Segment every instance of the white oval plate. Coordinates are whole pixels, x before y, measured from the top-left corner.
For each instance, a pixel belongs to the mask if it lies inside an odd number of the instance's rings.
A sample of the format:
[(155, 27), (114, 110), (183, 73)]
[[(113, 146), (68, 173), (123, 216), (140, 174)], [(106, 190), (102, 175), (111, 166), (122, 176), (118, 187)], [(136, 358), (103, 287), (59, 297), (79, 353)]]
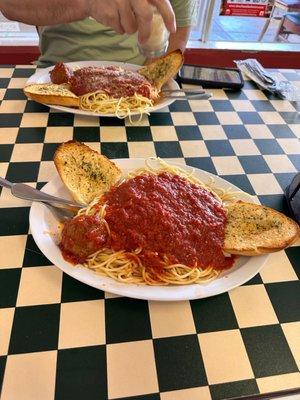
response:
[[(119, 66), (125, 69), (133, 71), (137, 71), (141, 66), (133, 64), (120, 62), (102, 61), (82, 61), (78, 62), (74, 62), (66, 63), (70, 68), (94, 66), (99, 67), (103, 66), (114, 65)], [(39, 70), (34, 74), (27, 80), (26, 85), (46, 83), (50, 83), (50, 78), (49, 71), (53, 69), (54, 66)], [(116, 117), (115, 114), (99, 114), (91, 112), (69, 107), (52, 105), (47, 105), (56, 110), (67, 112), (75, 114), (82, 115), (104, 117)], [(156, 105), (148, 109), (149, 112), (157, 111), (169, 105), (175, 101), (174, 99), (164, 99), (162, 98)], [(163, 87), (165, 89), (179, 89), (179, 85), (177, 83), (174, 79), (170, 79)], [(133, 116), (136, 115), (140, 115), (137, 111), (131, 115)]]
[[(75, 267), (64, 260), (60, 251), (52, 236), (46, 232), (54, 232), (57, 228), (57, 222), (48, 209), (40, 203), (33, 203), (30, 212), (30, 228), (35, 241), (41, 251), (50, 261), (64, 272), (74, 278), (86, 284), (99, 289), (119, 295), (140, 299), (166, 301), (176, 301), (210, 297), (230, 290), (245, 283), (257, 274), (267, 259), (267, 255), (263, 255), (254, 257), (240, 257), (236, 262), (232, 268), (223, 273), (215, 280), (205, 284), (196, 284), (177, 286), (152, 286), (120, 283), (108, 277), (98, 275), (92, 271), (82, 267)], [(196, 168), (194, 174), (204, 182), (208, 182), (211, 177), (215, 180), (217, 186), (227, 189), (229, 187), (240, 192), (239, 199), (250, 202), (254, 202), (248, 195), (233, 185), (219, 177)], [(43, 187), (43, 191), (53, 195), (65, 198), (71, 198), (58, 175)], [(144, 166), (144, 159), (121, 159), (113, 161), (126, 173), (131, 170)], [(190, 167), (182, 165), (182, 167), (190, 170)]]

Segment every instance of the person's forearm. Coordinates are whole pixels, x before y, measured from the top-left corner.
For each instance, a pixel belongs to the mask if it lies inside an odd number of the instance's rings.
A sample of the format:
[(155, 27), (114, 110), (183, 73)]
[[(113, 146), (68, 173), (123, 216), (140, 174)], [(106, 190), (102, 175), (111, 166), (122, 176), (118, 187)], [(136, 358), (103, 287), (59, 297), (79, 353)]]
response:
[(75, 21), (83, 19), (88, 16), (88, 0), (9, 0), (0, 0), (0, 10), (6, 18), (32, 25), (52, 25), (62, 23)]
[(170, 35), (169, 39), (169, 43), (168, 52), (178, 49), (182, 50), (182, 52), (184, 52), (188, 40), (191, 27), (178, 27), (176, 32)]

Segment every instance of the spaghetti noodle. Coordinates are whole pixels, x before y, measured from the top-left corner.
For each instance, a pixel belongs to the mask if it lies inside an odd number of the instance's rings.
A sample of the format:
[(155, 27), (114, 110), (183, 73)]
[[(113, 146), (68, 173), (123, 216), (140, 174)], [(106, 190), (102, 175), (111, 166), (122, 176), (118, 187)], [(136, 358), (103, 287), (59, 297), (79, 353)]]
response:
[(141, 118), (144, 113), (148, 114), (147, 110), (153, 105), (153, 101), (159, 96), (156, 88), (145, 77), (134, 71), (129, 71), (117, 66), (112, 65), (105, 67), (85, 67), (75, 71), (70, 79), (70, 88), (72, 92), (79, 96), (79, 107), (83, 110), (101, 114), (112, 114), (120, 118), (130, 117), (132, 113), (139, 113)]
[(129, 117), (131, 123), (131, 117), (132, 113), (139, 113), (140, 117), (138, 121), (139, 122), (144, 114), (149, 115), (148, 109), (153, 106), (153, 100), (141, 95), (135, 93), (134, 96), (115, 98), (111, 97), (102, 91), (98, 91), (86, 94), (80, 97), (80, 109), (100, 114), (113, 114), (119, 118), (122, 119)]
[[(97, 199), (85, 209), (80, 211), (79, 216), (99, 218), (102, 222), (101, 241), (105, 235), (107, 244), (85, 258), (81, 265), (101, 275), (107, 276), (124, 283), (156, 285), (181, 285), (206, 282), (216, 278), (223, 269), (231, 268), (235, 257), (225, 257), (222, 251), (226, 214), (223, 207), (223, 201), (233, 201), (236, 195), (232, 192), (222, 190), (203, 183), (193, 175), (193, 171), (189, 172), (179, 167), (172, 166), (157, 158), (157, 166), (152, 166), (153, 159), (148, 159), (144, 167), (129, 173), (126, 178), (106, 194)], [(62, 245), (63, 255), (65, 249)]]

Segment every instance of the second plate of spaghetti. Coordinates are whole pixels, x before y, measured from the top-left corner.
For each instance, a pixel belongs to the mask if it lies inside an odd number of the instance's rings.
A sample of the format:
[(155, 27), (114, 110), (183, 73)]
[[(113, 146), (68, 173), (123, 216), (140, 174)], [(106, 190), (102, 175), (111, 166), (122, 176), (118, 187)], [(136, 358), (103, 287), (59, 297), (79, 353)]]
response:
[[(49, 260), (67, 274), (84, 283), (96, 288), (119, 295), (141, 299), (167, 301), (187, 300), (208, 297), (228, 291), (244, 283), (257, 274), (268, 256), (262, 255), (254, 257), (240, 257), (233, 259), (219, 257), (218, 262), (223, 262), (222, 271), (212, 269), (199, 273), (197, 268), (186, 270), (182, 264), (171, 265), (170, 270), (160, 276), (150, 268), (138, 268), (138, 264), (143, 267), (151, 264), (155, 265), (158, 261), (155, 254), (133, 252), (125, 259), (116, 249), (112, 252), (102, 251), (96, 252), (94, 257), (90, 257), (88, 263), (82, 263), (84, 266), (75, 266), (67, 261), (58, 245), (57, 236), (59, 232), (58, 224), (47, 208), (35, 202), (31, 207), (30, 216), (30, 225), (33, 236), (39, 248)], [(118, 229), (118, 223), (122, 220), (118, 203), (123, 196), (122, 191), (145, 190), (150, 186), (157, 185), (157, 174), (151, 175), (145, 180), (139, 170), (147, 167), (144, 159), (125, 159), (114, 161), (126, 177), (129, 172), (131, 177), (117, 187), (101, 206), (91, 207), (82, 211), (82, 215), (91, 219), (90, 224), (96, 214), (104, 214), (106, 219)], [(223, 179), (207, 172), (182, 165), (171, 164), (178, 172), (177, 178), (171, 182), (168, 173), (169, 165), (163, 164), (164, 174), (160, 174), (159, 186), (163, 190), (167, 187), (180, 187), (180, 199), (185, 189), (180, 176), (196, 182), (200, 181), (212, 189), (226, 202), (226, 197), (234, 196), (238, 199), (250, 202), (256, 202), (251, 197)], [(42, 189), (48, 193), (59, 197), (70, 198), (67, 190), (58, 175)], [(186, 254), (182, 254), (183, 246), (180, 250), (180, 244), (184, 235), (178, 237), (178, 244), (173, 246), (175, 256), (179, 259), (184, 260), (193, 256), (192, 249), (189, 254), (187, 246)], [(127, 212), (133, 212), (130, 218), (136, 218), (137, 223), (141, 223), (141, 215), (145, 210), (146, 206), (138, 202)], [(129, 237), (134, 229), (134, 222), (132, 227), (126, 223), (127, 237), (118, 238), (114, 237), (116, 246), (128, 244)], [(159, 231), (156, 231), (157, 240), (167, 247), (167, 238), (163, 236), (159, 240)], [(205, 201), (211, 201), (210, 207), (214, 208), (218, 206), (211, 197)], [(70, 225), (70, 229), (66, 231), (67, 235), (78, 227)], [(223, 217), (221, 210), (215, 210), (219, 219)], [(212, 237), (208, 231), (207, 241), (211, 241)], [(178, 209), (184, 219), (184, 211), (180, 210), (180, 203)], [(192, 231), (185, 230), (186, 234), (190, 236)], [(187, 192), (184, 196), (188, 197), (192, 194)], [(166, 265), (171, 263), (166, 259)], [(175, 200), (170, 197), (168, 201)], [(152, 212), (150, 207), (148, 212)]]
[[(70, 69), (75, 70), (80, 68), (93, 67), (106, 67), (113, 66), (122, 68), (125, 70), (135, 72), (141, 68), (141, 66), (129, 63), (105, 61), (81, 61), (77, 62), (65, 63)], [(96, 110), (92, 111), (88, 111), (78, 108), (56, 105), (51, 105), (50, 107), (56, 110), (80, 115), (84, 115), (94, 117), (116, 117), (116, 114), (107, 112), (105, 113), (97, 112)], [(50, 83), (50, 76), (49, 74), (53, 67), (49, 67), (38, 71), (29, 78), (26, 83), (26, 86), (34, 84), (43, 84)], [(163, 109), (175, 101), (174, 99), (165, 98), (161, 97), (153, 106), (147, 106), (146, 114)], [(170, 79), (164, 86), (163, 89), (173, 90), (175, 89), (179, 89), (179, 86), (174, 79)], [(138, 120), (143, 115), (138, 111), (132, 111), (129, 117), (136, 117)], [(83, 100), (87, 103), (92, 101), (95, 94), (91, 94)], [(96, 95), (101, 97), (101, 93)]]

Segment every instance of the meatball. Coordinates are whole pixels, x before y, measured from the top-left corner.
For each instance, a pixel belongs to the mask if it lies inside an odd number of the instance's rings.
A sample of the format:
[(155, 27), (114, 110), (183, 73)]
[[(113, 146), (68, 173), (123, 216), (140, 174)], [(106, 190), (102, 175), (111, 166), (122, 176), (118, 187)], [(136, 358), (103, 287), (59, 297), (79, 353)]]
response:
[(98, 216), (79, 215), (68, 221), (64, 226), (62, 233), (62, 237), (60, 245), (63, 255), (67, 261), (70, 261), (74, 263), (81, 263), (85, 261), (87, 257), (104, 247), (108, 240), (108, 233), (104, 221)]
[(68, 83), (73, 75), (73, 71), (65, 64), (61, 62), (60, 62), (55, 65), (55, 66), (50, 72), (51, 83), (58, 84)]

